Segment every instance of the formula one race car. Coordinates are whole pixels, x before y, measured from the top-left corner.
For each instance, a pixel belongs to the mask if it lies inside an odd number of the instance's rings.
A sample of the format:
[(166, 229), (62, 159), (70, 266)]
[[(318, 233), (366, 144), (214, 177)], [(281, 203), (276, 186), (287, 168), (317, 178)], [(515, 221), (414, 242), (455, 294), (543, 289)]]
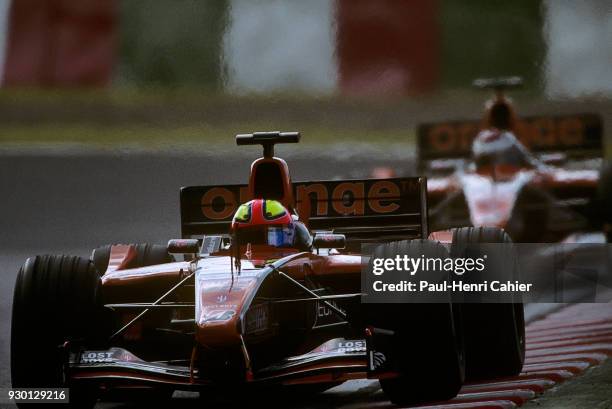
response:
[[(601, 172), (603, 151), (601, 118), (595, 114), (566, 115), (530, 117), (519, 120), (509, 99), (504, 96), (504, 89), (521, 85), (520, 77), (475, 80), (474, 84), (481, 88), (493, 88), (497, 94), (486, 103), (485, 115), (482, 121), (451, 121), (443, 123), (420, 125), (417, 132), (419, 168), (421, 172), (428, 175), (428, 194), (432, 227), (440, 229), (466, 225), (503, 227), (517, 242), (540, 242), (579, 241), (578, 232), (607, 231), (609, 241), (612, 235), (612, 168), (608, 167)], [(586, 240), (594, 238), (591, 233)]]
[[(14, 292), (11, 347), (13, 387), (69, 387), (72, 407), (92, 407), (100, 396), (143, 388), (158, 401), (177, 390), (198, 391), (204, 398), (219, 390), (247, 391), (296, 388), (303, 384), (321, 391), (351, 379), (366, 378), (379, 379), (385, 393), (393, 402), (405, 404), (453, 398), (467, 378), (516, 376), (521, 370), (525, 351), (523, 305), (519, 302), (507, 304), (455, 304), (450, 301), (427, 304), (362, 303), (360, 244), (381, 243), (373, 252), (380, 255), (439, 256), (448, 250), (440, 243), (429, 238), (424, 178), (291, 183), (286, 161), (273, 156), (274, 143), (299, 142), (299, 133), (266, 132), (236, 136), (238, 145), (263, 144), (265, 155), (252, 163), (248, 185), (197, 186), (181, 188), (182, 239), (169, 240), (168, 245), (107, 245), (94, 250), (90, 259), (65, 255), (29, 257), (19, 272)], [(505, 231), (493, 228), (460, 228), (452, 231), (451, 254), (459, 255), (467, 243), (510, 241)]]

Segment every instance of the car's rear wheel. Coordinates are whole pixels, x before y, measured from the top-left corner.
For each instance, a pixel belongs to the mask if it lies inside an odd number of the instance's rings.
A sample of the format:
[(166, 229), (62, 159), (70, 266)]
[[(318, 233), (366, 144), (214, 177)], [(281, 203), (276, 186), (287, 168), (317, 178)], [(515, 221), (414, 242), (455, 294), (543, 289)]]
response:
[[(91, 408), (96, 402), (96, 395), (90, 391), (71, 384), (65, 379), (66, 350), (62, 347), (68, 342), (75, 342), (93, 344), (100, 336), (99, 329), (104, 327), (100, 321), (101, 283), (93, 265), (88, 259), (70, 256), (54, 256), (46, 255), (29, 258), (19, 271), (14, 291), (11, 332), (11, 370), (12, 384), (13, 388), (50, 387), (70, 387), (70, 405), (61, 404), (57, 407)], [(32, 404), (17, 404), (21, 408), (39, 407)]]
[[(485, 303), (466, 303), (461, 305), (465, 332), (466, 358), (466, 375), (467, 379), (514, 376), (521, 372), (525, 357), (525, 327), (523, 303), (515, 298), (515, 302)], [(452, 257), (476, 257), (484, 255), (478, 245), (495, 243), (504, 244), (504, 248), (495, 248), (485, 263), (486, 269), (478, 275), (485, 281), (488, 274), (498, 274), (500, 269), (513, 268), (507, 271), (512, 274), (516, 273), (513, 269), (515, 265), (510, 236), (503, 229), (488, 227), (466, 227), (453, 230), (453, 241), (451, 251)]]
[(558, 239), (550, 232), (551, 209), (555, 206), (549, 193), (534, 186), (526, 185), (521, 189), (516, 198), (511, 216), (505, 226), (506, 230), (515, 242), (526, 243), (544, 242)]
[[(136, 258), (129, 263), (128, 268), (135, 268), (167, 263), (175, 261), (173, 257), (168, 252), (166, 246), (146, 243), (140, 244), (128, 244), (136, 249)], [(93, 250), (91, 255), (91, 259), (100, 275), (104, 274), (108, 267), (110, 258), (112, 244), (108, 244), (99, 247)]]
[(612, 243), (612, 163), (607, 163), (602, 169), (599, 182), (597, 196), (598, 200), (597, 201), (599, 205), (602, 219), (604, 232), (605, 232), (608, 243)]
[[(375, 326), (394, 331), (391, 349), (393, 370), (401, 373), (399, 377), (381, 379), (380, 383), (383, 390), (394, 404), (408, 405), (450, 399), (458, 393), (463, 383), (465, 375), (465, 367), (462, 322), (460, 310), (454, 309), (449, 298), (447, 302), (425, 303), (376, 304), (371, 306), (370, 323)], [(414, 258), (448, 258), (448, 251), (439, 243), (426, 240), (412, 240), (383, 244), (376, 249), (372, 257), (394, 258), (398, 255)]]

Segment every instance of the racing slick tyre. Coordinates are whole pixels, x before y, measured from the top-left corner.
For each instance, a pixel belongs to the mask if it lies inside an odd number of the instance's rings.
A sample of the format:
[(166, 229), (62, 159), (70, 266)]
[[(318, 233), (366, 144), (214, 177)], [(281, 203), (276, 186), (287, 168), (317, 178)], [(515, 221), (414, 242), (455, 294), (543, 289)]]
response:
[[(525, 325), (523, 303), (515, 298), (515, 302), (497, 303), (473, 303), (469, 302), (459, 305), (462, 310), (466, 355), (466, 379), (479, 379), (512, 376), (517, 375), (521, 372), (525, 357)], [(481, 251), (476, 245), (486, 243), (513, 243), (508, 234), (502, 229), (490, 227), (466, 227), (454, 229), (451, 251), (451, 257), (475, 257), (482, 256)], [(485, 263), (485, 270), (479, 273), (482, 280), (486, 280), (488, 275), (494, 274), (493, 269), (504, 269), (511, 265), (513, 270), (509, 270), (514, 276), (515, 260), (511, 247), (502, 247), (492, 255), (498, 260), (491, 260), (490, 256)], [(474, 272), (464, 274), (466, 278)]]
[(608, 162), (602, 169), (600, 176), (597, 194), (597, 201), (600, 208), (600, 211), (603, 224), (603, 229), (606, 235), (607, 241), (608, 243), (612, 243), (612, 163)]
[[(153, 244), (144, 243), (142, 244), (128, 244), (136, 248), (137, 257), (129, 264), (128, 268), (133, 268), (144, 267), (159, 264), (169, 263), (175, 261), (173, 257), (168, 252), (166, 246)], [(112, 245), (108, 244), (97, 248), (92, 251), (91, 259), (96, 269), (101, 276), (108, 268), (110, 257), (110, 253)]]
[[(90, 260), (81, 257), (44, 255), (28, 258), (19, 271), (14, 291), (11, 332), (11, 375), (13, 388), (54, 387), (70, 387), (70, 404), (49, 405), (45, 407), (78, 408), (92, 407), (97, 399), (95, 393), (88, 389), (67, 383), (65, 369), (68, 356), (67, 344), (71, 342), (85, 342), (93, 346), (101, 336), (98, 329), (100, 324), (99, 319), (101, 308), (101, 287), (100, 278)], [(19, 408), (35, 408), (41, 405), (18, 403)]]
[[(391, 356), (388, 369), (393, 372), (400, 372), (400, 377), (381, 378), (380, 383), (384, 392), (393, 403), (401, 405), (409, 405), (449, 399), (456, 396), (463, 384), (465, 376), (465, 367), (462, 322), (460, 311), (453, 308), (450, 297), (443, 295), (447, 302), (425, 303), (401, 303), (371, 304), (367, 306), (369, 325), (393, 331), (393, 335), (388, 348)], [(444, 247), (436, 242), (425, 240), (411, 240), (384, 244), (375, 249), (372, 258), (394, 258), (398, 255), (413, 258), (445, 258), (449, 255)]]

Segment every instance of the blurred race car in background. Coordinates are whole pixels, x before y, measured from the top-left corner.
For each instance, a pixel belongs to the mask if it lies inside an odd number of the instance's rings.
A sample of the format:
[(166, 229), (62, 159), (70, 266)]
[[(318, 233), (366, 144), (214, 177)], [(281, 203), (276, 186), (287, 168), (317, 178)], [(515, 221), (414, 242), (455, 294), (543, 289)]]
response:
[(469, 120), (420, 125), (417, 129), (419, 172), (428, 176), (428, 194), (432, 231), (467, 225), (505, 228), (515, 242), (578, 242), (603, 241), (602, 229), (610, 242), (612, 231), (612, 167), (603, 165), (603, 124), (599, 115), (586, 113), (573, 115), (538, 116), (519, 119), (509, 98), (503, 94), (506, 89), (521, 86), (522, 80), (518, 77), (474, 80), (475, 87), (495, 90), (495, 96), (486, 102), (484, 116), (480, 122)]
[[(447, 399), (456, 395), (466, 378), (515, 376), (521, 371), (525, 356), (523, 303), (455, 305), (450, 297), (439, 303), (361, 303), (362, 253), (354, 251), (365, 243), (380, 243), (373, 252), (379, 256), (449, 257), (446, 247), (430, 239), (424, 178), (291, 182), (287, 162), (273, 155), (274, 143), (299, 142), (299, 133), (266, 132), (237, 136), (238, 145), (263, 144), (265, 155), (252, 163), (248, 184), (184, 187), (180, 199), (182, 239), (172, 240), (165, 246), (145, 244), (107, 245), (93, 250), (91, 258), (60, 255), (45, 255), (28, 258), (17, 276), (13, 303), (11, 345), (11, 371), (13, 387), (70, 387), (71, 407), (92, 407), (102, 392), (146, 389), (158, 404), (176, 390), (199, 391), (204, 398), (222, 390), (249, 400), (255, 387), (303, 386), (323, 390), (353, 378), (379, 379), (385, 393), (395, 403), (406, 404)], [(461, 249), (480, 242), (509, 243), (508, 235), (500, 229), (467, 227), (454, 230), (448, 241), (451, 256), (462, 257)], [(229, 234), (236, 221), (245, 223), (256, 218), (267, 219), (265, 235)], [(278, 235), (298, 221), (309, 228), (291, 236), (300, 241), (278, 241)], [(253, 213), (260, 207), (241, 207), (254, 201), (265, 210), (263, 216)], [(282, 226), (275, 225), (278, 218), (286, 220)]]

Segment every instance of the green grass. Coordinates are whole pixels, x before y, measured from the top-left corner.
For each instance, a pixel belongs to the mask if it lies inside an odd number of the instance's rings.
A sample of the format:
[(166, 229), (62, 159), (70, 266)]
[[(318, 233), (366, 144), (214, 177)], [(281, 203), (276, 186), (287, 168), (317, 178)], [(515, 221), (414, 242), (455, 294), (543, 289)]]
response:
[[(193, 146), (213, 145), (217, 147), (234, 146), (234, 134), (244, 132), (269, 130), (266, 125), (244, 123), (231, 126), (194, 126), (165, 128), (139, 125), (119, 126), (100, 126), (84, 124), (72, 125), (13, 125), (0, 128), (0, 146), (14, 145), (83, 145), (95, 148), (105, 148), (136, 147), (148, 149), (166, 149), (175, 146)], [(384, 131), (333, 129), (291, 125), (277, 128), (284, 130), (300, 129), (302, 136), (301, 145), (307, 146), (314, 145), (318, 146), (335, 143), (352, 143), (365, 142), (377, 145), (384, 144), (413, 144), (415, 138), (413, 129), (406, 130)]]
[[(393, 105), (402, 104), (401, 100), (384, 101), (352, 100), (332, 95), (319, 98), (296, 94), (288, 94), (232, 96), (205, 92), (201, 90), (181, 88), (173, 89), (152, 88), (146, 89), (113, 88), (106, 90), (65, 90), (9, 89), (0, 91), (0, 108), (5, 107), (5, 114), (0, 113), (0, 146), (47, 145), (69, 144), (105, 148), (115, 148), (124, 146), (162, 149), (176, 145), (201, 145), (234, 146), (234, 134), (270, 130), (292, 131), (299, 130), (302, 134), (301, 146), (356, 142), (377, 144), (396, 143), (413, 144), (415, 130), (404, 124), (390, 124), (383, 130), (369, 124), (369, 120), (361, 117), (372, 110), (376, 113), (385, 112), (388, 103)], [(323, 116), (323, 122), (317, 123), (309, 118)]]
[[(131, 148), (159, 150), (194, 146), (201, 149), (209, 146), (222, 149), (234, 147), (234, 134), (267, 130), (298, 131), (302, 133), (301, 147), (324, 150), (326, 145), (338, 143), (349, 147), (355, 143), (379, 146), (403, 144), (409, 148), (415, 145), (415, 128), (421, 122), (439, 121), (444, 119), (479, 118), (487, 92), (463, 88), (444, 90), (432, 95), (415, 97), (347, 97), (339, 95), (311, 96), (297, 93), (235, 96), (210, 92), (194, 88), (142, 88), (116, 87), (102, 90), (6, 89), (0, 90), (0, 149), (15, 146), (20, 148), (74, 145), (103, 149)], [(527, 89), (510, 93), (518, 105), (520, 114), (545, 111), (556, 112), (555, 103), (564, 112), (599, 112), (607, 123), (611, 122), (612, 100), (589, 99), (563, 102), (548, 101), (533, 94)], [(612, 154), (612, 147), (606, 134), (605, 142), (608, 156)]]

